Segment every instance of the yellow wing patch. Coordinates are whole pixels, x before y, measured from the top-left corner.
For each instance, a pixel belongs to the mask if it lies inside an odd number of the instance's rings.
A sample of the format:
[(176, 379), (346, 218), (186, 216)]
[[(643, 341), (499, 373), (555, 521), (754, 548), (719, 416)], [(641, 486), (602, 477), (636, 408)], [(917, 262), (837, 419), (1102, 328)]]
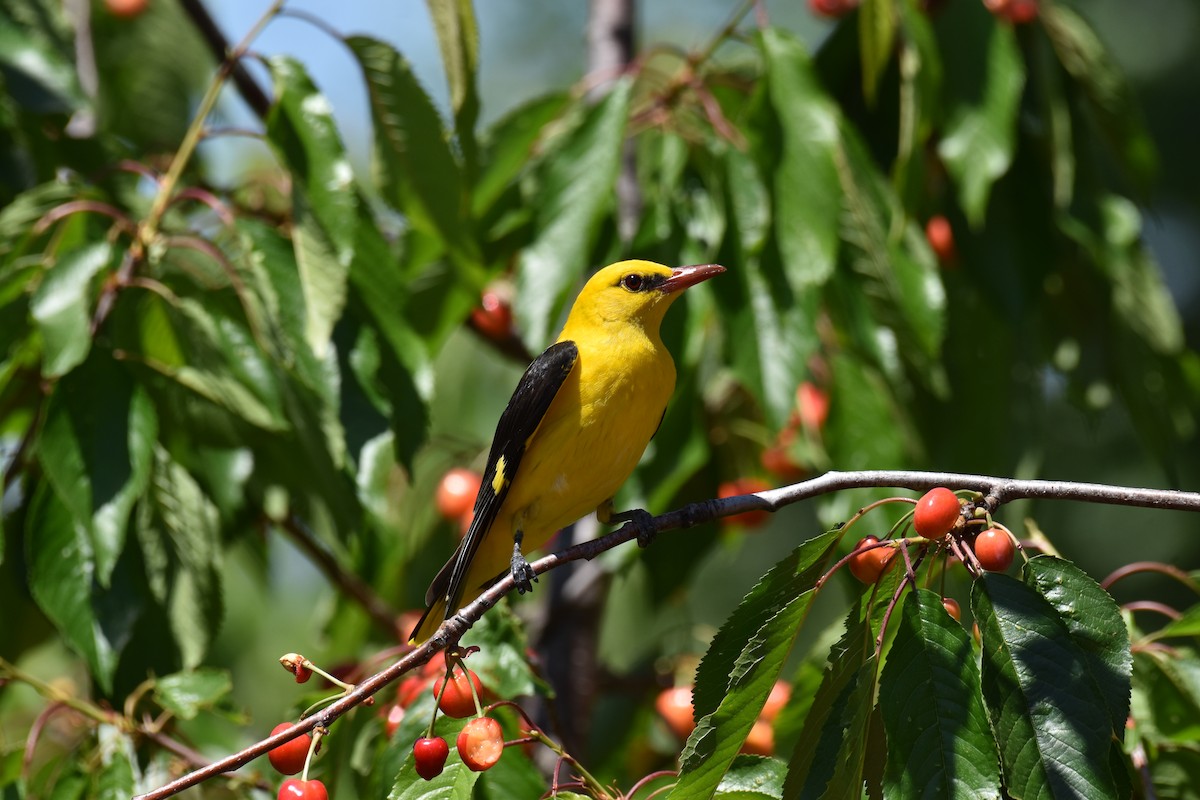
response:
[(505, 474), (506, 466), (506, 462), (504, 457), (500, 456), (497, 461), (494, 476), (491, 485), (493, 491), (496, 495), (500, 495), (509, 482)]

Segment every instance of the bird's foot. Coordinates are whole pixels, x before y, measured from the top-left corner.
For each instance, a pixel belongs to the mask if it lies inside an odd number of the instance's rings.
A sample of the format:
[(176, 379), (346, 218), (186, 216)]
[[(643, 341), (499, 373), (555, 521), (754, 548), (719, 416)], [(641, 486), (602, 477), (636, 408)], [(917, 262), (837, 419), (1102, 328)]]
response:
[(538, 581), (537, 576), (520, 549), (520, 544), (515, 541), (510, 566), (510, 571), (519, 594), (524, 594), (533, 590), (532, 584)]
[(642, 509), (631, 509), (625, 512), (615, 513), (610, 516), (610, 522), (627, 522), (633, 524), (636, 530), (638, 547), (647, 547), (658, 534), (653, 525), (653, 515)]

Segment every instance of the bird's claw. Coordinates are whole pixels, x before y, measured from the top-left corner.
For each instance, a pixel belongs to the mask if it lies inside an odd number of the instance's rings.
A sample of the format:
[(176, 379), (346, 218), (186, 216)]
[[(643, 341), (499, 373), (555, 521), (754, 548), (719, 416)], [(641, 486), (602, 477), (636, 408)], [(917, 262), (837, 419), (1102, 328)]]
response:
[(533, 584), (539, 580), (528, 562), (521, 552), (519, 544), (514, 544), (513, 553), (510, 564), (510, 572), (515, 583), (516, 588), (519, 594), (524, 594), (533, 591)]
[(639, 547), (644, 548), (650, 545), (658, 533), (654, 528), (653, 523), (653, 515), (646, 511), (641, 509), (634, 509), (626, 513), (629, 515), (629, 522), (634, 525), (636, 532), (636, 539)]

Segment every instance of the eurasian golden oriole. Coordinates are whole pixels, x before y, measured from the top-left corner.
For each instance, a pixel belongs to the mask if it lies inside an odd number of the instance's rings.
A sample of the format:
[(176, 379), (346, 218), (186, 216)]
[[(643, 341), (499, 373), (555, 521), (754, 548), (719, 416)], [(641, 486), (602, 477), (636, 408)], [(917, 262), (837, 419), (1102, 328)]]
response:
[(725, 271), (715, 264), (669, 268), (652, 262), (633, 260), (606, 266), (588, 280), (571, 309), (559, 339), (529, 365), (498, 422), (469, 528), (452, 557), (436, 576), (426, 594), (427, 609), (411, 635), (414, 643), (425, 642), (445, 620), (508, 570), (522, 592), (530, 590), (534, 576), (523, 554), (541, 547), (555, 532), (594, 510), (603, 523), (634, 519), (637, 512), (613, 514), (611, 499), (636, 466), (661, 421), (675, 384), (675, 366), (659, 335), (665, 312), (682, 290)]

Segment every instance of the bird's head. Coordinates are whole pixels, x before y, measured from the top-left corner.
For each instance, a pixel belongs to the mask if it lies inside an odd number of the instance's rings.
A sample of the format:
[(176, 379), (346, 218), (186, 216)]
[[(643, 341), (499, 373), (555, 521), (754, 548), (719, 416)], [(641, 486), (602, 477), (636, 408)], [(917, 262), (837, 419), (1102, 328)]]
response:
[(684, 289), (725, 271), (724, 267), (714, 264), (695, 265), (672, 268), (649, 261), (630, 260), (616, 263), (601, 269), (590, 278), (578, 296), (568, 318), (567, 327), (583, 325), (634, 324), (656, 335), (666, 310)]

